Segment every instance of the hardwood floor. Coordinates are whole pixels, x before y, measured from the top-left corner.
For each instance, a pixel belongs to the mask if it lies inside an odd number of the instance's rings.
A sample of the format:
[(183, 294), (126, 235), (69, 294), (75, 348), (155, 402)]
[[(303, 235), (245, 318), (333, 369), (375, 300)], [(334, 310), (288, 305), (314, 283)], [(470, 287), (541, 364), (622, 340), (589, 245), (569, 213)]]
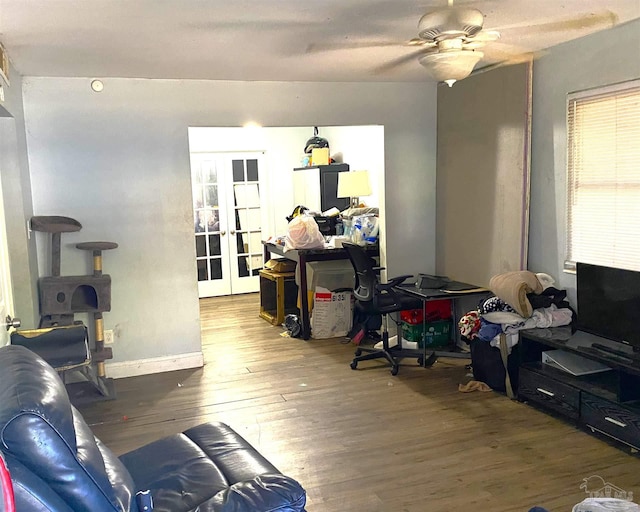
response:
[(283, 329), (258, 318), (259, 300), (256, 293), (242, 296), (202, 299), (201, 308), (204, 368), (116, 380), (118, 400), (85, 406), (82, 412), (98, 437), (118, 454), (200, 422), (214, 420), (227, 422), (265, 455), (278, 469), (300, 481), (307, 491), (309, 512), (379, 511), (398, 512), (502, 511), (525, 512), (535, 505), (545, 506), (550, 512), (567, 512), (587, 496), (580, 486), (584, 478), (594, 475), (640, 497), (640, 462), (637, 457), (578, 430), (567, 423), (496, 393), (459, 393), (458, 384), (469, 380), (462, 360), (440, 359), (433, 368), (419, 368), (413, 360), (406, 360), (395, 378), (377, 362), (362, 362), (356, 372), (348, 368), (355, 348), (339, 339), (305, 341), (281, 336)]

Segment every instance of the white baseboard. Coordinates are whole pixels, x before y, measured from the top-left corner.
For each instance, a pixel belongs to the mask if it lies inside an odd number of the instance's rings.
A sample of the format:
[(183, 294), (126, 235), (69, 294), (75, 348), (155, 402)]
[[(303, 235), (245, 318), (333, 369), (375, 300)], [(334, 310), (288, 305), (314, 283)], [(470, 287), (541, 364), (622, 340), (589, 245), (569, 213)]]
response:
[(173, 356), (169, 356), (121, 362), (106, 363), (106, 369), (107, 377), (116, 379), (144, 375), (159, 373), (184, 369), (199, 368), (204, 365), (203, 352), (194, 352)]

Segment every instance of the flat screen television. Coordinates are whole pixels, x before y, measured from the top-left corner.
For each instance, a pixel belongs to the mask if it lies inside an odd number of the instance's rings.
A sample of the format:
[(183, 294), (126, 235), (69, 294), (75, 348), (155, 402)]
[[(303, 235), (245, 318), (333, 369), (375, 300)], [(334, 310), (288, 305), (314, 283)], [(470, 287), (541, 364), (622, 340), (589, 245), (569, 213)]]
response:
[(635, 351), (640, 351), (640, 272), (582, 263), (577, 263), (576, 269), (577, 279), (577, 329), (615, 341), (631, 345)]

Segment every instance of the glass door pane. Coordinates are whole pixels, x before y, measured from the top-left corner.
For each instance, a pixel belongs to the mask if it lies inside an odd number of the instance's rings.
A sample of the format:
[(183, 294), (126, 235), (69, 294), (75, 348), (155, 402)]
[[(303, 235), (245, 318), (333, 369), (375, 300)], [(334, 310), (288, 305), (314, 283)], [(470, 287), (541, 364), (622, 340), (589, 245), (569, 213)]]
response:
[(258, 174), (258, 159), (248, 159), (244, 161), (235, 160), (233, 164), (234, 194), (236, 222), (236, 242), (238, 253), (238, 277), (257, 276), (259, 271), (263, 266), (261, 235), (261, 208)]
[(196, 253), (196, 265), (198, 284), (200, 297), (219, 295), (230, 293), (230, 284), (228, 268), (228, 255), (224, 245), (226, 232), (221, 230), (220, 224), (221, 200), (224, 196), (220, 190), (221, 184), (218, 178), (222, 176), (218, 171), (218, 166), (215, 160), (202, 155), (195, 155), (192, 159), (192, 188), (194, 219), (194, 226)]

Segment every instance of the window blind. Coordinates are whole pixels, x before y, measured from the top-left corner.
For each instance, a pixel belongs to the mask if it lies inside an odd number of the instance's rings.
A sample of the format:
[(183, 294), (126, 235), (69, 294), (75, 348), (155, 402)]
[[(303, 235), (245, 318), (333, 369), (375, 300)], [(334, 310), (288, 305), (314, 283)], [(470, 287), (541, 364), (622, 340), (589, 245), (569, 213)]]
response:
[(575, 261), (640, 271), (640, 79), (627, 83), (591, 91), (570, 94), (568, 98), (567, 119), (568, 141), (567, 176), (567, 239), (565, 269), (575, 270)]

